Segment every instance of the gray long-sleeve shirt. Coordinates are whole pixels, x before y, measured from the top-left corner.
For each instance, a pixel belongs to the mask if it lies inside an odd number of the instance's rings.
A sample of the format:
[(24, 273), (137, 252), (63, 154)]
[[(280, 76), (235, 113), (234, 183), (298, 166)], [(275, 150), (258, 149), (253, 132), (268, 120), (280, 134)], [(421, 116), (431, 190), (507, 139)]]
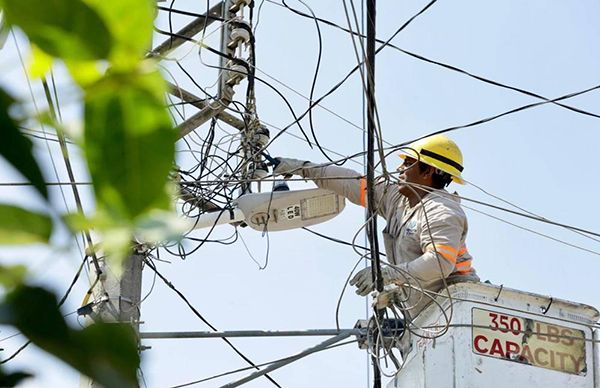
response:
[[(379, 183), (375, 185), (375, 201), (378, 214), (388, 221), (383, 233), (383, 238), (388, 261), (407, 272), (418, 281), (419, 285), (427, 290), (438, 291), (443, 287), (444, 279), (448, 282), (480, 280), (471, 264), (472, 258), (467, 250), (465, 242), (468, 229), (467, 218), (457, 199), (444, 190), (435, 190), (423, 197), (422, 201), (411, 207), (406, 197), (400, 193), (398, 185)], [(331, 190), (345, 197), (351, 202), (366, 207), (366, 181), (359, 172), (335, 166), (320, 166), (307, 163), (301, 171), (302, 176), (313, 180), (319, 187)], [(417, 303), (415, 314), (428, 303), (428, 297)], [(327, 177), (348, 177), (348, 179), (318, 179)], [(413, 279), (407, 279), (408, 283), (415, 283)]]

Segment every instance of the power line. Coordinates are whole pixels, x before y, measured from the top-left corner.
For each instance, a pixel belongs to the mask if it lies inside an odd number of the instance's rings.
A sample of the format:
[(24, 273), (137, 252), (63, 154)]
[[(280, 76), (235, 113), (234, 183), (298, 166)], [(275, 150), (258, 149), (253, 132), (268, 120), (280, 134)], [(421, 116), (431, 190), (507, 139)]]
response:
[[(177, 289), (174, 285), (159, 272), (154, 264), (151, 260), (145, 259), (144, 261), (148, 267), (152, 269), (155, 274), (170, 288), (179, 296), (195, 315), (213, 331), (219, 331), (211, 323), (206, 320), (188, 300), (182, 292)], [(249, 364), (255, 369), (259, 370), (259, 367), (232, 344), (227, 338), (222, 338), (224, 342), (238, 354), (241, 358)], [(274, 385), (280, 388), (281, 387), (272, 377), (265, 373), (265, 377)]]
[[(170, 388), (180, 388), (197, 384), (212, 380), (221, 377), (253, 369), (253, 367), (245, 367), (211, 376), (209, 377), (179, 385), (173, 386)], [(273, 364), (282, 361), (292, 360), (297, 356), (290, 356), (259, 364), (256, 366), (261, 367)], [(323, 351), (346, 345), (358, 342), (355, 340), (350, 340), (348, 341), (332, 345), (320, 350)]]
[[(66, 169), (70, 182), (74, 182), (76, 181), (70, 159), (65, 137), (63, 133), (59, 131), (57, 134)], [(60, 110), (58, 107), (58, 99), (56, 102), (56, 108), (51, 96), (49, 88), (45, 77), (42, 77), (42, 83), (51, 115), (54, 120), (58, 120), (60, 116)], [(86, 250), (89, 249), (91, 253), (91, 258), (97, 274), (102, 273), (94, 248), (94, 244), (91, 235), (88, 230), (83, 230), (82, 233), (87, 243), (87, 247)], [(77, 185), (73, 184), (71, 186), (77, 209), (79, 213), (83, 215), (85, 214)]]
[[(59, 309), (66, 301), (66, 300), (72, 291), (74, 286), (79, 278), (87, 260), (88, 256), (86, 255), (83, 259), (70, 284), (67, 289), (58, 303)], [(32, 343), (31, 340), (27, 340), (24, 344), (19, 347), (12, 355), (0, 361), (0, 365), (5, 364), (11, 361)], [(0, 341), (3, 341), (18, 335), (22, 333), (16, 333), (12, 335), (1, 340)]]
[[(422, 55), (398, 47), (388, 41), (384, 41), (380, 39), (376, 39), (377, 42), (403, 53), (414, 58), (467, 76), (482, 82), (502, 88), (514, 91), (532, 97), (538, 98), (569, 110), (585, 115), (597, 118), (600, 118), (600, 115), (598, 114), (564, 104), (534, 92), (527, 90), (523, 88), (514, 86), (481, 76), (455, 66), (428, 58)], [(345, 28), (329, 20), (309, 15), (291, 7), (280, 4), (272, 0), (265, 0), (270, 3), (281, 7), (285, 7), (297, 15), (308, 18), (313, 18), (322, 23), (362, 38), (366, 38), (366, 36), (357, 32)]]

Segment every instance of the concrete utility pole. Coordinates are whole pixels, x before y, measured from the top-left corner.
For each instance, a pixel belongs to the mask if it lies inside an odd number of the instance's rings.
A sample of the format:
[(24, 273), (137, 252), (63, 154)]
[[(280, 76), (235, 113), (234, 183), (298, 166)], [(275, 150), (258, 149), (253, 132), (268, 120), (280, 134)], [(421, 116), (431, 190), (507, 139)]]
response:
[(147, 255), (147, 251), (143, 248), (136, 248), (134, 252), (124, 261), (121, 276), (113, 272), (105, 261), (101, 259), (101, 267), (103, 271), (99, 281), (93, 291), (93, 298), (96, 302), (101, 301), (91, 316), (92, 320), (100, 320), (104, 322), (113, 322), (130, 323), (139, 336), (140, 305), (141, 295), (142, 273), (143, 262)]
[[(112, 271), (105, 259), (99, 259), (100, 267), (102, 272), (92, 291), (91, 301), (95, 303), (94, 311), (88, 316), (91, 324), (98, 321), (113, 323), (129, 323), (135, 331), (137, 337), (138, 345), (140, 340), (139, 331), (141, 311), (140, 306), (142, 286), (142, 271), (144, 260), (149, 252), (141, 245), (123, 262), (121, 277)], [(99, 388), (100, 385), (86, 376), (82, 376), (80, 386), (82, 388)]]

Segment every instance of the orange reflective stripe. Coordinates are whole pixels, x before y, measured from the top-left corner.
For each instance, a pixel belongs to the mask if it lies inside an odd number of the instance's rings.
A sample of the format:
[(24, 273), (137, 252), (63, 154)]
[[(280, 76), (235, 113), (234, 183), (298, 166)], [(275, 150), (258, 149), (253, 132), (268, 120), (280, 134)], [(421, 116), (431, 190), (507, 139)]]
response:
[(437, 252), (447, 260), (454, 264), (456, 264), (456, 256), (443, 251), (439, 251)]
[[(457, 249), (451, 246), (445, 245), (436, 244), (435, 246), (435, 250), (437, 250), (437, 253), (444, 257), (447, 260), (454, 264), (456, 264), (457, 256)], [(429, 243), (426, 247), (427, 252), (428, 251), (433, 251), (434, 249), (434, 245)]]
[(463, 274), (468, 273), (472, 271), (471, 266), (471, 264), (472, 260), (465, 260), (467, 261), (460, 262), (456, 264), (457, 272)]
[(466, 252), (467, 254), (467, 249), (465, 245), (463, 245), (461, 249), (458, 252), (458, 256), (461, 256), (465, 254)]
[(366, 207), (366, 178), (362, 178), (360, 181), (360, 197), (359, 202), (361, 206)]
[(435, 245), (430, 243), (426, 245), (425, 250), (427, 251), (434, 250), (434, 248), (439, 251), (442, 250), (454, 255), (458, 255), (458, 250), (452, 246), (439, 244), (435, 244)]
[(447, 245), (442, 245), (436, 244), (435, 247), (436, 248), (439, 250), (444, 250), (455, 255), (458, 255), (458, 250), (455, 248), (451, 246)]

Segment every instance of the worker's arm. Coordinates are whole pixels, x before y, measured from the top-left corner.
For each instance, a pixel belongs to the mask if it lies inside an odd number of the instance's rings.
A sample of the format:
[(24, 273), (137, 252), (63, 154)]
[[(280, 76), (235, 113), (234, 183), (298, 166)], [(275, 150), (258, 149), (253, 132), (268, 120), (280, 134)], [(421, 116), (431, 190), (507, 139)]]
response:
[(421, 247), (424, 253), (421, 256), (405, 265), (406, 270), (414, 277), (423, 282), (429, 282), (437, 279), (446, 278), (454, 271), (461, 243), (461, 239), (465, 226), (466, 221), (464, 215), (447, 208), (439, 204), (434, 204), (431, 206), (424, 205), (428, 216), (422, 220), (420, 235)]
[[(367, 206), (367, 195), (366, 178), (358, 172), (350, 169), (331, 165), (325, 166), (318, 165), (311, 163), (306, 163), (303, 167), (300, 175), (306, 178), (313, 180), (318, 187), (330, 190), (346, 198), (353, 203), (365, 207)], [(386, 184), (383, 182), (377, 182), (374, 187), (375, 197), (375, 205), (378, 214), (384, 217), (387, 212), (388, 203), (393, 193), (398, 190), (394, 186)]]
[[(360, 173), (350, 169), (329, 165), (320, 165), (309, 162), (296, 159), (278, 157), (274, 159), (278, 162), (273, 170), (274, 175), (299, 175), (305, 178), (313, 180), (318, 187), (330, 190), (346, 198), (353, 203), (365, 207), (367, 206), (366, 178)], [(388, 184), (384, 182), (378, 182), (375, 186), (375, 204), (377, 213), (383, 217), (386, 217), (387, 211), (398, 198), (399, 194), (397, 186)]]

